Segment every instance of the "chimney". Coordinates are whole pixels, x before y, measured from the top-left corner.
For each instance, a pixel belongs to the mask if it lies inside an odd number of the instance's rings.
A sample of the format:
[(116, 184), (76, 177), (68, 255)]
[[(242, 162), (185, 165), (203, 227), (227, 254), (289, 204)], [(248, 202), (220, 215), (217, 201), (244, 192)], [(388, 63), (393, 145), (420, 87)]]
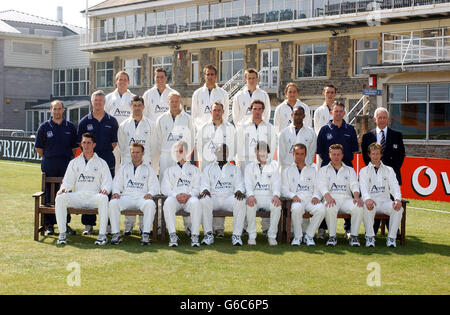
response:
[(57, 9), (57, 21), (62, 23), (63, 21), (63, 8), (62, 6), (58, 6)]

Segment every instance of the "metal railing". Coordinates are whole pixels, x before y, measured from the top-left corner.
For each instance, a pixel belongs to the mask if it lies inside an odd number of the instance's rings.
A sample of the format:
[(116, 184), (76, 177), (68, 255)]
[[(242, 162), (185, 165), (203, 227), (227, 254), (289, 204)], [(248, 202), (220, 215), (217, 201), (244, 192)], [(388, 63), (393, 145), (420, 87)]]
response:
[[(420, 37), (420, 35), (414, 34), (413, 30), (409, 35), (401, 34), (383, 34), (383, 63), (388, 63), (399, 64), (428, 62), (450, 60), (450, 36), (445, 36), (441, 35), (437, 36)], [(443, 30), (437, 30), (444, 34), (449, 30), (445, 29)], [(393, 39), (385, 39), (387, 38), (395, 38)]]
[[(87, 33), (81, 36), (81, 45), (147, 38), (174, 38), (191, 33), (210, 31), (257, 25), (282, 24), (286, 22), (314, 18), (322, 18), (328, 16), (351, 14), (362, 12), (368, 12), (376, 10), (384, 10), (450, 3), (450, 0), (316, 0), (290, 0), (288, 5), (281, 9), (265, 9), (259, 6), (255, 7), (244, 5), (240, 8), (226, 9), (220, 7), (226, 5), (221, 3), (211, 4), (204, 18), (199, 15), (189, 16), (185, 7), (182, 14), (178, 15), (176, 10), (170, 9), (158, 12), (166, 13), (161, 16), (156, 13), (147, 12), (134, 15), (132, 23), (124, 23), (124, 16), (113, 18), (98, 20), (100, 27), (90, 28)], [(214, 9), (213, 5), (220, 6)]]
[(0, 129), (0, 136), (5, 137), (33, 137), (35, 136), (35, 132), (30, 131), (26, 131), (17, 129)]
[(363, 95), (360, 99), (350, 110), (346, 116), (346, 121), (350, 124), (352, 125), (355, 121), (357, 116), (360, 115), (369, 104), (370, 102), (369, 98), (365, 95)]

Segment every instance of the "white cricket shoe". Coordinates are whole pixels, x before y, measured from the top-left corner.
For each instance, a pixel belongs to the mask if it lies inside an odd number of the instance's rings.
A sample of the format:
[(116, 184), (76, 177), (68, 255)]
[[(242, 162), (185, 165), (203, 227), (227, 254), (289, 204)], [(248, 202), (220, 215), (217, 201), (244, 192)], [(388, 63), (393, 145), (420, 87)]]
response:
[(248, 245), (252, 245), (252, 246), (256, 245), (256, 239), (254, 238), (249, 238), (248, 241)]
[(333, 246), (333, 247), (337, 245), (337, 240), (335, 236), (330, 236), (326, 244), (326, 246)]
[(388, 237), (387, 236), (386, 242), (386, 246), (388, 247), (392, 247), (396, 248), (396, 239)]
[(302, 239), (300, 238), (295, 238), (295, 236), (291, 243), (292, 246), (300, 246), (301, 242), (302, 244)]
[(232, 238), (232, 245), (235, 246), (243, 246), (243, 242), (242, 241), (241, 236), (235, 235), (233, 233)]
[(201, 243), (203, 246), (203, 244), (206, 245), (212, 245), (214, 242), (214, 234), (213, 236), (212, 232), (208, 232), (204, 237)]
[(375, 237), (366, 237), (368, 236), (365, 237), (366, 239), (365, 247), (375, 247)]
[(275, 238), (268, 237), (268, 242), (270, 246), (277, 246), (277, 242)]
[(308, 236), (306, 233), (304, 237), (304, 242), (305, 242), (307, 246), (315, 246), (315, 243), (313, 238)]
[(176, 233), (172, 233), (168, 236), (170, 237), (169, 243), (169, 247), (178, 247), (178, 235), (177, 237)]

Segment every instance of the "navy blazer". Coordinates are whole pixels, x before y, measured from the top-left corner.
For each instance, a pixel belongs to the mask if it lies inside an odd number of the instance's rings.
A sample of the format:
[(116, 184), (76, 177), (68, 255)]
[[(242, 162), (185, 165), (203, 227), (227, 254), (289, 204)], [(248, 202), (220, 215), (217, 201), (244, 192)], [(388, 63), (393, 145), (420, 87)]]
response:
[[(386, 165), (392, 167), (396, 174), (397, 179), (400, 185), (402, 184), (401, 175), (400, 169), (404, 161), (405, 155), (405, 145), (404, 147), (402, 132), (394, 130), (389, 127), (388, 126), (386, 139), (385, 150), (383, 153), (382, 162)], [(363, 135), (362, 140), (361, 146), (363, 158), (366, 165), (371, 161), (368, 155), (368, 148), (370, 144), (377, 141), (376, 128)]]

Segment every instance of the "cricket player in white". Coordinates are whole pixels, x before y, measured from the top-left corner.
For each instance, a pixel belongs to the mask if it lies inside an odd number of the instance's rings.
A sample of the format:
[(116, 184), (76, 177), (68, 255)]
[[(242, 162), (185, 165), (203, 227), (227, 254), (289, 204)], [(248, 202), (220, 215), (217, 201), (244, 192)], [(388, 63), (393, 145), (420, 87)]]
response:
[(298, 98), (299, 94), (299, 90), (298, 86), (294, 83), (290, 83), (285, 87), (285, 92), (286, 100), (282, 103), (277, 106), (275, 110), (274, 117), (274, 127), (278, 136), (282, 130), (287, 127), (292, 123), (292, 117), (291, 115), (294, 107), (298, 105), (303, 107), (305, 112), (305, 117), (302, 123), (308, 127), (312, 127), (312, 123), (310, 111), (309, 106), (302, 102)]
[(166, 70), (163, 68), (156, 68), (154, 72), (154, 79), (155, 85), (144, 93), (143, 96), (145, 106), (144, 115), (155, 123), (160, 116), (165, 113), (169, 111), (168, 98), (169, 94), (176, 91), (166, 84), (168, 79)]
[(202, 218), (202, 210), (198, 198), (200, 186), (200, 172), (197, 167), (186, 161), (186, 157), (188, 154), (188, 147), (187, 143), (183, 141), (179, 141), (173, 146), (175, 151), (178, 162), (177, 164), (166, 169), (164, 173), (161, 188), (161, 193), (168, 196), (163, 206), (164, 216), (170, 238), (169, 246), (178, 246), (178, 238), (176, 234), (176, 212), (182, 209), (189, 213), (192, 223), (191, 246), (200, 246), (199, 240), (200, 226)]
[(203, 171), (206, 166), (216, 160), (215, 150), (217, 146), (225, 143), (229, 147), (227, 160), (234, 160), (236, 153), (236, 130), (234, 125), (223, 119), (224, 110), (222, 103), (216, 102), (211, 105), (211, 120), (200, 128), (197, 133), (197, 147), (199, 164), (199, 168)]
[(234, 217), (232, 243), (234, 245), (242, 245), (241, 237), (246, 213), (245, 194), (245, 187), (240, 169), (227, 161), (227, 144), (220, 144), (215, 148), (216, 161), (208, 165), (203, 171), (201, 177), (201, 193), (199, 197), (203, 212), (203, 227), (205, 234), (202, 244), (210, 245), (214, 242), (213, 229), (213, 210), (222, 210), (233, 211), (233, 219)]
[(256, 151), (257, 161), (253, 162), (246, 166), (244, 178), (247, 195), (247, 220), (248, 224), (247, 231), (249, 235), (248, 245), (256, 245), (256, 211), (259, 209), (270, 210), (270, 222), (268, 232), (267, 231), (269, 245), (273, 246), (277, 244), (276, 238), (278, 230), (278, 226), (281, 214), (281, 202), (279, 198), (281, 195), (281, 177), (279, 173), (277, 162), (269, 159), (270, 148), (264, 141), (259, 141), (256, 147)]
[[(130, 83), (129, 75), (124, 71), (119, 71), (115, 77), (115, 83), (117, 87), (114, 91), (105, 96), (105, 112), (114, 117), (117, 121), (119, 126), (125, 120), (130, 117), (131, 113), (131, 100), (135, 95), (127, 88)], [(115, 158), (116, 163), (115, 170), (116, 172), (120, 166), (121, 162), (121, 156), (120, 151), (118, 147), (116, 147), (113, 151)]]
[[(390, 167), (383, 164), (381, 160), (382, 156), (382, 146), (377, 143), (373, 143), (368, 147), (368, 151), (371, 162), (360, 171), (360, 185), (362, 198), (364, 202), (364, 223), (366, 234), (366, 247), (372, 246), (375, 247), (375, 235), (373, 226), (376, 213), (382, 213), (390, 216), (389, 223), (389, 233), (386, 242), (387, 247), (396, 247), (396, 235), (402, 219), (403, 211), (401, 199), (401, 191), (394, 170)], [(392, 195), (395, 201), (392, 201), (390, 197)]]
[[(243, 173), (245, 172), (245, 169), (248, 164), (257, 160), (255, 147), (260, 140), (268, 143), (271, 148), (277, 148), (277, 135), (272, 124), (263, 120), (263, 113), (265, 109), (265, 105), (263, 101), (259, 100), (254, 100), (250, 105), (250, 109), (252, 114), (251, 119), (237, 128), (237, 163)], [(269, 160), (272, 160), (273, 153), (269, 153)]]
[(108, 195), (112, 187), (112, 180), (110, 171), (106, 162), (94, 153), (95, 143), (94, 135), (91, 133), (84, 133), (80, 143), (83, 153), (76, 158), (70, 161), (60, 188), (55, 199), (55, 211), (58, 228), (60, 233), (57, 244), (66, 244), (67, 240), (66, 236), (67, 212), (67, 207), (80, 208), (97, 208), (100, 222), (100, 227), (98, 239), (94, 243), (98, 245), (105, 245), (107, 241), (106, 232), (108, 221)]
[(246, 84), (233, 98), (232, 109), (232, 113), (233, 121), (236, 127), (242, 124), (251, 118), (250, 104), (254, 100), (262, 100), (266, 106), (264, 110), (263, 116), (263, 120), (269, 122), (271, 113), (270, 100), (268, 93), (258, 87), (259, 78), (258, 73), (255, 69), (250, 68), (250, 69), (245, 70), (244, 76), (244, 80)]
[(157, 145), (156, 147), (160, 149), (159, 166), (160, 181), (166, 169), (171, 166), (176, 165), (177, 160), (174, 155), (173, 145), (177, 142), (182, 140), (188, 144), (188, 154), (193, 151), (195, 131), (192, 119), (190, 115), (180, 108), (181, 100), (181, 96), (176, 92), (172, 92), (169, 96), (169, 111), (161, 115), (158, 119), (156, 125)]
[(143, 112), (145, 107), (143, 98), (139, 96), (134, 96), (131, 102), (131, 109), (132, 113), (131, 116), (121, 123), (118, 130), (118, 144), (122, 158), (122, 164), (128, 164), (131, 160), (130, 145), (135, 142), (141, 143), (145, 147), (145, 152), (143, 158), (144, 163), (149, 164), (152, 162), (152, 150), (155, 150), (156, 134), (156, 127), (154, 123), (143, 115)]
[(123, 164), (121, 166), (113, 181), (113, 187), (111, 200), (109, 204), (109, 214), (113, 235), (111, 240), (111, 244), (119, 244), (122, 240), (120, 232), (120, 221), (121, 211), (128, 209), (140, 209), (143, 213), (143, 223), (141, 245), (150, 245), (150, 233), (156, 210), (156, 205), (152, 198), (159, 193), (159, 183), (155, 172), (149, 164), (144, 162), (143, 157), (145, 153), (144, 146), (140, 143), (134, 141), (129, 147), (131, 154), (131, 161)]
[(360, 198), (359, 185), (356, 173), (353, 168), (346, 165), (342, 162), (343, 156), (343, 146), (339, 144), (330, 145), (329, 153), (330, 163), (319, 170), (318, 175), (318, 184), (319, 190), (325, 201), (326, 213), (325, 217), (329, 232), (329, 239), (326, 246), (335, 246), (337, 243), (336, 233), (337, 219), (337, 214), (341, 211), (351, 215), (351, 235), (349, 239), (350, 246), (360, 246), (358, 239), (359, 228), (363, 219), (363, 203)]
[(305, 243), (309, 246), (315, 246), (314, 238), (315, 232), (325, 216), (325, 208), (320, 201), (321, 197), (317, 187), (316, 169), (312, 166), (308, 166), (306, 162), (307, 152), (307, 148), (302, 142), (294, 145), (292, 154), (294, 161), (292, 165), (284, 169), (282, 173), (282, 196), (292, 199), (291, 210), (291, 216), (294, 229), (294, 238), (290, 244), (294, 246), (299, 246), (302, 242), (304, 232), (302, 227), (303, 217), (305, 211), (313, 215), (311, 220), (308, 224), (304, 236)]
[(336, 87), (332, 85), (328, 85), (324, 87), (322, 94), (325, 99), (324, 103), (318, 108), (314, 111), (314, 129), (317, 136), (319, 133), (321, 128), (334, 118), (331, 113), (334, 102), (337, 94)]
[(305, 145), (307, 149), (306, 163), (309, 167), (313, 164), (316, 151), (317, 141), (317, 137), (312, 128), (304, 125), (303, 121), (305, 117), (304, 109), (301, 105), (296, 105), (293, 110), (291, 115), (292, 117), (292, 123), (280, 133), (278, 141), (278, 161), (282, 172), (286, 168), (291, 166), (294, 161), (293, 152), (294, 145), (301, 143)]
[[(156, 148), (156, 128), (153, 122), (147, 118), (143, 116), (144, 106), (144, 101), (142, 97), (138, 96), (133, 96), (130, 107), (132, 112), (131, 116), (121, 123), (118, 130), (118, 145), (121, 155), (122, 165), (131, 162), (130, 145), (135, 142), (141, 143), (145, 148), (143, 160), (146, 165), (150, 164)], [(133, 229), (136, 220), (136, 216), (125, 216), (125, 235), (130, 235)], [(142, 222), (140, 219), (140, 227), (142, 231)]]
[(192, 96), (191, 111), (192, 116), (196, 130), (199, 130), (203, 125), (211, 120), (211, 107), (214, 102), (219, 102), (224, 105), (224, 120), (228, 120), (229, 112), (229, 101), (227, 92), (216, 84), (217, 76), (217, 69), (212, 65), (207, 65), (203, 70), (205, 80), (205, 84), (194, 92)]

